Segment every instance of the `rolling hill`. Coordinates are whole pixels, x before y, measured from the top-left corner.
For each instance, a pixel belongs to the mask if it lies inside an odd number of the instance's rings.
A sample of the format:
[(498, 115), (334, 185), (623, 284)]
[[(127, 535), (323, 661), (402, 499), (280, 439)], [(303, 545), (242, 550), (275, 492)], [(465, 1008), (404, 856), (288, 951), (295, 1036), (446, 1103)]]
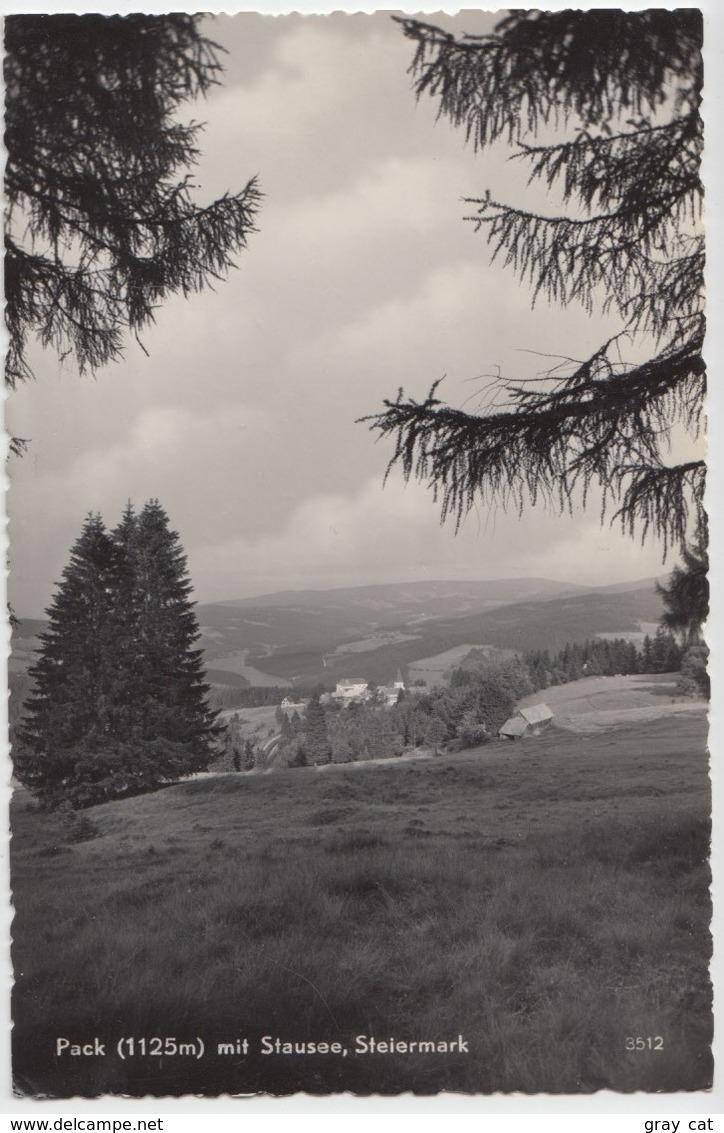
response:
[(413, 645), (411, 657), (425, 656), (415, 649), (415, 643), (425, 638), (424, 628), (440, 619), (471, 617), (513, 602), (540, 601), (583, 591), (581, 587), (548, 579), (526, 578), (476, 581), (439, 581), (383, 584), (364, 587), (289, 591), (198, 606), (197, 612), (212, 684), (237, 687), (275, 682), (281, 685), (338, 679), (358, 672), (379, 684), (389, 679), (388, 647), (406, 642)]
[[(290, 591), (280, 595), (280, 606), (215, 605), (199, 607), (204, 647), (216, 681), (223, 669), (244, 674), (251, 666), (281, 683), (333, 683), (345, 677), (358, 676), (377, 684), (389, 682), (399, 668), (467, 643), (503, 649), (561, 648), (564, 644), (601, 634), (636, 633), (642, 623), (656, 623), (663, 608), (653, 580), (633, 584), (629, 591), (616, 586), (590, 590), (537, 580), (509, 580), (505, 582), (477, 584), (453, 583), (420, 584), (416, 587), (376, 587), (317, 592), (300, 592), (299, 603), (293, 606)], [(517, 601), (504, 601), (505, 593), (520, 595)]]
[(512, 603), (524, 601), (544, 601), (570, 594), (581, 593), (584, 588), (545, 579), (508, 579), (471, 582), (444, 581), (321, 590), (290, 591), (198, 606), (197, 613), (204, 637), (204, 646), (210, 659), (229, 655), (228, 644), (233, 643), (235, 650), (250, 649), (259, 657), (283, 647), (287, 653), (300, 648), (303, 652), (333, 650), (339, 645), (389, 630), (416, 632), (416, 627), (438, 619), (472, 616)]
[[(598, 635), (636, 632), (642, 623), (656, 623), (663, 607), (653, 579), (590, 589), (546, 579), (529, 578), (471, 582), (441, 581), (393, 584), (317, 591), (288, 591), (196, 607), (211, 684), (219, 687), (238, 688), (264, 684), (307, 685), (321, 681), (330, 687), (344, 677), (359, 676), (378, 685), (389, 682), (400, 668), (464, 645), (484, 645), (499, 649), (560, 648), (567, 643)], [(11, 670), (23, 674), (32, 660), (44, 622), (27, 619), (14, 634)]]

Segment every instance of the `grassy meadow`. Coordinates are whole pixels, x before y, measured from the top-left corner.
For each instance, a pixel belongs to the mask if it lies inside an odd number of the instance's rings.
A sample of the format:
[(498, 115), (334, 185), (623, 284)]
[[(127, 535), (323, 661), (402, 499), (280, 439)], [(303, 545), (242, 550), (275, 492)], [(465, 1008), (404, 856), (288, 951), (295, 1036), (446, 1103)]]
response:
[[(12, 879), (14, 895), (14, 1068), (17, 1092), (50, 1096), (272, 1092), (558, 1092), (695, 1090), (712, 1083), (711, 1043), (708, 835), (710, 809), (705, 716), (691, 714), (592, 736), (558, 732), (514, 745), (498, 743), (447, 758), (204, 778), (138, 798), (89, 809), (99, 834), (91, 841), (68, 844), (57, 816), (41, 814), (22, 789), (13, 799)], [(466, 1040), (470, 1053), (355, 1054), (355, 1035), (401, 1040)], [(116, 1043), (123, 1036), (204, 1040), (206, 1053), (117, 1057)], [(340, 1042), (348, 1055), (260, 1054), (263, 1034), (288, 1040)], [(106, 1056), (55, 1056), (60, 1035), (76, 1043), (106, 1042)], [(249, 1039), (248, 1054), (217, 1054), (217, 1043)], [(627, 1050), (627, 1039), (644, 1038), (645, 1050)]]

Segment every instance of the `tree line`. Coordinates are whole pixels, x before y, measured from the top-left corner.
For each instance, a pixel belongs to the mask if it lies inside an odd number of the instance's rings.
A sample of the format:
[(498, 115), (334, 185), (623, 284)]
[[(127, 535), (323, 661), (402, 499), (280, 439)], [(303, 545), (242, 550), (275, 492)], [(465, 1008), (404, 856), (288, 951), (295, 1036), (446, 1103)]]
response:
[(305, 700), (312, 696), (316, 686), (310, 685), (306, 687), (301, 686), (295, 687), (271, 685), (257, 686), (246, 687), (230, 687), (226, 688), (214, 687), (210, 695), (210, 702), (213, 707), (219, 710), (235, 708), (245, 708), (264, 707), (278, 705), (287, 696), (293, 697), (298, 701)]
[(653, 636), (645, 634), (640, 651), (633, 642), (623, 638), (607, 639), (595, 638), (579, 643), (568, 643), (557, 654), (551, 655), (548, 650), (527, 651), (523, 656), (528, 667), (534, 691), (589, 676), (676, 672), (680, 670), (683, 652), (673, 633), (660, 626)]

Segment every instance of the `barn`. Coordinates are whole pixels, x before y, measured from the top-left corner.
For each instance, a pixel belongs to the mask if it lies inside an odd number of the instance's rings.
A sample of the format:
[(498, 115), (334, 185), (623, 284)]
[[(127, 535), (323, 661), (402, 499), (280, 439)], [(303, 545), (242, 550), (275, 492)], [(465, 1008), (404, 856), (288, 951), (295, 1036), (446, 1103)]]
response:
[(547, 728), (553, 719), (553, 713), (545, 703), (540, 703), (536, 705), (526, 708), (520, 710), (520, 714), (526, 721), (530, 727), (532, 734), (538, 734)]
[(513, 740), (521, 738), (528, 731), (529, 725), (522, 716), (519, 714), (508, 719), (500, 728), (498, 733), (500, 738)]
[(519, 710), (517, 714), (508, 719), (499, 730), (499, 737), (505, 739), (516, 740), (528, 735), (538, 735), (548, 727), (553, 719), (554, 714), (546, 704), (540, 703), (533, 706)]

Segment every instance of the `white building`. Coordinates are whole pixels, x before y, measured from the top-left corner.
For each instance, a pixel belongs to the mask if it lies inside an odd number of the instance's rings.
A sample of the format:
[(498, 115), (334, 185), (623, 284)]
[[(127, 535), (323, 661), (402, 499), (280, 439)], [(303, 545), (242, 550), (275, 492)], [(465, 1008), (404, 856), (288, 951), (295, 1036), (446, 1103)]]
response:
[(357, 702), (366, 700), (370, 698), (371, 694), (368, 688), (368, 682), (362, 678), (356, 677), (351, 678), (346, 678), (338, 682), (335, 690), (332, 695), (335, 700), (345, 706), (353, 702)]
[(294, 701), (294, 699), (288, 696), (283, 698), (280, 707), (286, 713), (292, 713), (296, 710), (300, 715), (306, 707), (307, 701)]
[(331, 694), (331, 698), (343, 708), (353, 703), (367, 702), (374, 697), (376, 703), (383, 704), (388, 707), (396, 704), (400, 691), (404, 691), (405, 687), (400, 671), (391, 685), (378, 687), (374, 692), (371, 691), (366, 681), (360, 677), (345, 678), (337, 683), (335, 691)]

